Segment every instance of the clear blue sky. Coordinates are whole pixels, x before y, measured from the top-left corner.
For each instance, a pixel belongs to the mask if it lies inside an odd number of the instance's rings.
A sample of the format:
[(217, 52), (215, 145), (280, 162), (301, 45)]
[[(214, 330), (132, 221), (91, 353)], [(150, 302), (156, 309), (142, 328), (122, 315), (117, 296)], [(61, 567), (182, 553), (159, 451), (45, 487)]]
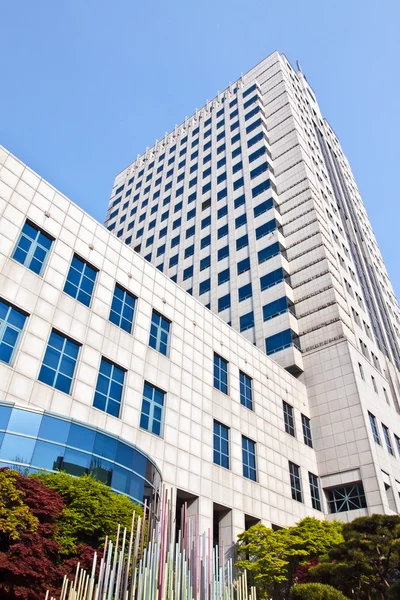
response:
[(276, 49), (284, 53), (293, 64), (299, 58), (303, 70), (316, 93), (323, 113), (336, 132), (348, 157), (395, 289), (400, 297), (400, 254), (398, 249), (400, 213), (397, 174), (400, 168), (400, 137), (399, 114), (400, 0), (154, 0), (0, 0), (0, 143), (97, 219), (103, 221), (114, 176), (144, 150), (241, 74)]

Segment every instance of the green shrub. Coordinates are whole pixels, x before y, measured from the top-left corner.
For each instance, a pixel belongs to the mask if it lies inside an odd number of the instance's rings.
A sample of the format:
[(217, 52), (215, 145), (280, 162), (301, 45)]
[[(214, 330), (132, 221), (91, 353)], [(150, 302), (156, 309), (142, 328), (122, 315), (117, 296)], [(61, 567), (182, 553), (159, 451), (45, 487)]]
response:
[(291, 600), (349, 600), (341, 592), (332, 586), (319, 583), (308, 583), (306, 584), (295, 584), (291, 589), (290, 596)]

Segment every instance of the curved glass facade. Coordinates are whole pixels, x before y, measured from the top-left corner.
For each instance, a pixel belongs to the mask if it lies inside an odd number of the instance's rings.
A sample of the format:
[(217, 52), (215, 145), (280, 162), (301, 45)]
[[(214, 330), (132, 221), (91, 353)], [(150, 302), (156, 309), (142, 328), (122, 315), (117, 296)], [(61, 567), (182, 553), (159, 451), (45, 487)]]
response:
[(139, 449), (102, 430), (90, 427), (72, 419), (63, 418), (50, 413), (41, 413), (5, 405), (0, 405), (0, 466), (25, 468), (32, 472), (39, 470), (56, 471), (61, 470), (75, 476), (89, 474), (111, 487), (114, 491), (128, 495), (133, 500), (142, 504), (147, 499), (148, 504), (157, 502), (161, 480), (161, 475), (155, 464)]

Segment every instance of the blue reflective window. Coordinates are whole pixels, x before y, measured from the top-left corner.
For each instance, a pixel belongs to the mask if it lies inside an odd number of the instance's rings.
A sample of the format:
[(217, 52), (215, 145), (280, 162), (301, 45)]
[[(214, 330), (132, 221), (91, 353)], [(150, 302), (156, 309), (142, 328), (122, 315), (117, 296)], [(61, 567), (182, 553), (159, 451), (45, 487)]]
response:
[(226, 204), (224, 207), (220, 208), (217, 212), (217, 219), (219, 219), (226, 215), (227, 215), (228, 211), (228, 207)]
[(230, 269), (228, 268), (218, 273), (218, 285), (220, 285), (224, 283), (230, 279)]
[(263, 202), (254, 208), (254, 216), (255, 218), (264, 213), (270, 209), (274, 207), (274, 202), (272, 198), (269, 198), (269, 199), (264, 202)]
[(230, 308), (231, 304), (231, 299), (230, 294), (228, 294), (218, 299), (218, 312), (220, 312), (228, 308)]
[(94, 399), (93, 406), (115, 417), (119, 417), (121, 405), (124, 381), (125, 377), (125, 370), (107, 360), (102, 358), (99, 371)]
[(226, 171), (222, 173), (217, 177), (217, 184), (219, 184), (226, 180), (227, 179), (227, 175)]
[(7, 461), (26, 464), (30, 464), (36, 441), (36, 439), (5, 433), (0, 452), (0, 459), (3, 461)]
[(245, 102), (243, 106), (245, 110), (250, 106), (255, 103), (258, 99), (258, 95), (256, 94), (246, 102)]
[(245, 195), (243, 195), (235, 199), (234, 203), (234, 207), (235, 209), (245, 204)]
[(217, 148), (217, 154), (219, 154), (224, 151), (225, 151), (226, 146), (225, 143), (221, 145)]
[(169, 345), (169, 340), (170, 328), (171, 322), (153, 309), (151, 325), (149, 345), (156, 350), (162, 354), (166, 356), (168, 355)]
[(252, 189), (252, 197), (254, 198), (261, 194), (265, 191), (269, 189), (271, 187), (271, 183), (269, 179), (267, 179)]
[(227, 188), (225, 188), (221, 190), (217, 193), (217, 201), (218, 201), (228, 196)]
[(302, 495), (301, 481), (300, 472), (300, 467), (297, 465), (289, 461), (289, 467), (290, 479), (292, 498), (300, 502), (303, 502)]
[(94, 284), (96, 279), (97, 271), (87, 263), (75, 255), (74, 255), (64, 287), (64, 292), (65, 292), (85, 305), (88, 306), (90, 305)]
[(196, 213), (196, 209), (194, 209), (190, 210), (187, 214), (187, 220), (190, 220), (195, 217)]
[(285, 280), (286, 272), (281, 268), (279, 268), (265, 275), (260, 278), (261, 290), (262, 291), (279, 283)]
[(251, 297), (252, 295), (252, 284), (250, 283), (239, 288), (238, 291), (239, 302), (241, 302), (246, 299)]
[(203, 229), (210, 225), (211, 223), (211, 215), (210, 215), (201, 220), (201, 228)]
[(211, 283), (211, 279), (209, 279), (199, 283), (199, 295), (201, 295), (209, 291), (210, 291)]
[(40, 413), (30, 412), (22, 409), (18, 409), (14, 408), (11, 414), (10, 419), (8, 425), (8, 431), (32, 436), (36, 437), (38, 433), (41, 422), (42, 416)]
[(23, 227), (13, 254), (13, 258), (34, 272), (39, 275), (42, 273), (44, 265), (52, 245), (53, 239), (34, 225), (28, 222), (26, 222)]
[(243, 186), (244, 184), (244, 178), (242, 177), (237, 180), (233, 182), (233, 189), (236, 190)]
[(116, 325), (131, 334), (133, 324), (135, 305), (136, 300), (134, 296), (117, 284), (116, 283), (110, 313), (109, 320)]
[(226, 157), (224, 157), (220, 159), (217, 163), (217, 170), (226, 164)]
[[(165, 244), (161, 246), (157, 249), (157, 251), (156, 256), (158, 257), (164, 254), (166, 249), (166, 245)], [(161, 236), (161, 231), (160, 234)]]
[(184, 257), (186, 258), (192, 256), (194, 253), (194, 245), (188, 246), (190, 247), (185, 248)]
[(68, 437), (71, 425), (69, 421), (65, 421), (61, 419), (50, 417), (52, 416), (43, 415), (38, 435), (38, 437), (46, 440), (53, 441), (57, 442), (61, 444), (66, 444)]
[(90, 455), (79, 451), (67, 448), (65, 451), (63, 463), (63, 470), (72, 475), (78, 477), (85, 474), (89, 474), (90, 471), (91, 457)]
[(249, 270), (250, 270), (250, 258), (245, 258), (244, 260), (240, 261), (237, 264), (237, 271), (238, 275)]
[(263, 122), (261, 118), (258, 119), (253, 122), (253, 123), (246, 127), (246, 134), (247, 134), (253, 131), (263, 123)]
[(180, 240), (180, 235), (177, 236), (171, 240), (171, 248), (176, 247), (178, 244), (179, 246)]
[(143, 392), (141, 415), (140, 422), (140, 427), (156, 435), (161, 436), (162, 431), (163, 415), (165, 400), (165, 392), (154, 386), (146, 382), (145, 381)]
[(170, 258), (169, 263), (169, 267), (172, 267), (179, 263), (178, 262), (179, 255), (177, 254)]
[(17, 309), (0, 299), (0, 360), (8, 364), (12, 362), (21, 337), (22, 332), (27, 316)]
[(224, 359), (215, 353), (214, 354), (214, 387), (224, 393), (228, 395), (228, 362)]
[(253, 481), (256, 481), (256, 447), (255, 442), (242, 435), (242, 454), (243, 472), (243, 476)]
[(373, 436), (375, 442), (380, 445), (381, 444), (378, 427), (377, 425), (376, 418), (372, 413), (368, 412), (369, 418), (370, 423)]
[(233, 166), (232, 171), (234, 175), (236, 173), (243, 168), (243, 166), (242, 161), (240, 161), (234, 165)]
[(200, 260), (200, 271), (201, 271), (209, 267), (211, 262), (211, 257), (209, 256), (207, 256)]
[(248, 236), (247, 234), (236, 240), (236, 250), (239, 250), (244, 247), (248, 246)]
[(250, 119), (254, 116), (260, 112), (262, 112), (260, 106), (256, 106), (256, 107), (252, 109), (252, 110), (245, 114), (245, 121), (249, 120)]
[(202, 249), (210, 245), (211, 243), (211, 235), (208, 235), (201, 239), (201, 249)]
[(312, 434), (311, 429), (311, 423), (310, 418), (306, 416), (302, 413), (301, 416), (303, 432), (304, 443), (310, 447), (313, 448)]
[(226, 224), (218, 229), (217, 233), (218, 239), (220, 239), (225, 236), (228, 235), (229, 231), (228, 224)]
[(294, 313), (294, 307), (292, 302), (285, 296), (284, 296), (267, 304), (263, 306), (263, 320), (266, 321), (271, 319), (275, 317), (288, 311)]
[(243, 98), (247, 97), (248, 95), (257, 89), (257, 84), (253, 84), (253, 85), (249, 87), (246, 91), (243, 92)]
[(259, 264), (277, 255), (281, 252), (281, 250), (279, 242), (277, 242), (265, 248), (258, 252), (258, 260)]
[(284, 401), (283, 402), (283, 410), (285, 430), (288, 434), (294, 437), (296, 437), (295, 428), (294, 415), (294, 411), (292, 406)]
[[(233, 146), (236, 142), (240, 141), (240, 133), (237, 134), (231, 138), (231, 143)], [(241, 147), (239, 147), (233, 151), (232, 154), (232, 158), (234, 158), (239, 155), (241, 154)]]
[(31, 461), (32, 466), (42, 469), (52, 470), (54, 471), (63, 469), (63, 459), (65, 451), (65, 447), (55, 444), (43, 441), (37, 441), (35, 447)]
[(229, 256), (229, 247), (228, 245), (218, 250), (218, 261), (219, 261)]
[(252, 379), (244, 373), (240, 371), (240, 404), (251, 410), (253, 409), (252, 392)]
[(117, 440), (114, 438), (99, 432), (97, 432), (95, 438), (93, 453), (113, 461), (115, 460), (116, 451), (117, 447)]
[(95, 431), (86, 427), (72, 423), (71, 424), (67, 442), (67, 445), (84, 450), (88, 452), (92, 452), (95, 438)]
[(235, 228), (238, 228), (242, 226), (247, 223), (247, 216), (245, 212), (243, 215), (241, 215), (235, 219)]
[(248, 140), (247, 144), (248, 148), (252, 147), (254, 145), (259, 141), (263, 139), (264, 135), (263, 132), (259, 132), (259, 133), (249, 140)]
[(202, 187), (202, 192), (203, 194), (209, 191), (210, 189), (211, 191), (211, 182), (209, 182)]
[(9, 420), (12, 408), (8, 406), (1, 406), (0, 404), (0, 430), (6, 430), (8, 425)]
[(276, 219), (273, 219), (265, 223), (256, 229), (255, 234), (256, 232), (256, 239), (259, 239), (272, 232), (273, 231), (277, 228), (277, 223)]
[(310, 491), (312, 502), (312, 507), (317, 510), (322, 511), (320, 496), (320, 491), (318, 477), (309, 471), (309, 477)]
[(214, 420), (213, 444), (214, 446), (214, 463), (225, 468), (229, 469), (229, 428)]
[(183, 271), (183, 279), (184, 281), (188, 279), (193, 276), (193, 265), (188, 267)]
[(65, 336), (52, 330), (49, 340), (39, 375), (39, 381), (48, 384), (63, 392), (69, 394), (71, 387), (80, 346), (75, 342)]
[(241, 316), (240, 319), (240, 332), (241, 332), (245, 331), (254, 327), (254, 315), (253, 311)]
[(265, 342), (266, 346), (266, 352), (268, 356), (274, 353), (289, 347), (294, 346), (300, 350), (300, 346), (299, 339), (298, 335), (290, 329), (288, 329), (283, 331), (266, 338)]

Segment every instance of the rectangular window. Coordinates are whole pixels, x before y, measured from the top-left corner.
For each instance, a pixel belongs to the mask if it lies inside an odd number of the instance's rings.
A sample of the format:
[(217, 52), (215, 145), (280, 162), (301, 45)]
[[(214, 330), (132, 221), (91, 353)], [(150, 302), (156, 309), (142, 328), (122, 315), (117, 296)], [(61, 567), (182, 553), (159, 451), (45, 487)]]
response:
[(293, 346), (300, 350), (300, 346), (299, 337), (293, 330), (287, 329), (271, 336), (267, 337), (265, 341), (266, 347), (266, 351), (267, 355), (271, 355), (277, 352), (287, 348)]
[(31, 223), (25, 221), (12, 257), (17, 261), (38, 275), (42, 274), (44, 266), (52, 245), (54, 239)]
[(80, 345), (63, 335), (58, 333), (53, 330), (50, 336), (38, 379), (42, 382), (47, 384), (69, 395), (71, 387), (80, 346)]
[(205, 293), (210, 291), (211, 283), (211, 278), (199, 283), (199, 295), (201, 295)]
[(279, 242), (277, 242), (265, 248), (258, 252), (258, 260), (259, 264), (260, 264), (279, 254), (281, 252), (281, 248)]
[(201, 271), (209, 267), (211, 262), (211, 257), (209, 256), (207, 256), (200, 260), (200, 271)]
[(77, 255), (74, 255), (64, 287), (64, 292), (68, 294), (88, 307), (90, 304), (94, 285), (96, 279), (97, 271), (86, 262), (78, 257)]
[(382, 427), (386, 444), (388, 452), (393, 455), (394, 455), (391, 439), (389, 430), (387, 426), (385, 426), (382, 422)]
[(149, 345), (153, 348), (158, 351), (162, 354), (166, 356), (168, 355), (169, 347), (169, 342), (170, 328), (171, 322), (153, 309), (151, 326), (150, 333)]
[(195, 235), (195, 227), (193, 224), (193, 226), (187, 229), (186, 232), (186, 239), (187, 239)]
[(222, 312), (222, 311), (227, 309), (230, 308), (231, 304), (231, 299), (230, 294), (228, 294), (218, 299), (218, 312)]
[(302, 414), (301, 416), (303, 432), (304, 443), (308, 446), (312, 448), (313, 446), (311, 428), (311, 423), (310, 418)]
[(262, 203), (258, 205), (254, 208), (254, 216), (255, 218), (263, 214), (269, 210), (274, 207), (274, 202), (272, 198), (269, 198), (269, 199)]
[(248, 246), (248, 236), (247, 234), (236, 240), (236, 249), (237, 251), (247, 246)]
[(243, 472), (243, 476), (253, 481), (256, 481), (256, 443), (244, 436), (242, 436), (242, 454)]
[(190, 220), (195, 217), (196, 213), (196, 209), (194, 209), (190, 210), (187, 214), (187, 220)]
[(201, 229), (203, 229), (207, 227), (211, 224), (211, 215), (210, 215), (201, 220)]
[[(165, 244), (159, 247), (158, 247), (156, 255), (158, 257), (164, 254), (166, 250), (166, 246)], [(161, 237), (161, 233), (160, 231), (160, 235)]]
[(302, 492), (300, 474), (300, 467), (297, 465), (289, 461), (289, 467), (290, 479), (292, 498), (300, 502), (303, 502), (302, 496)]
[(169, 267), (172, 267), (178, 264), (178, 254), (177, 254), (170, 258), (169, 263)]
[(225, 468), (229, 469), (229, 428), (214, 420), (214, 463)]
[[(231, 145), (233, 146), (236, 142), (240, 141), (240, 133), (237, 134), (231, 138)], [(239, 155), (241, 154), (241, 147), (239, 147), (232, 152), (232, 158), (234, 158)]]
[(247, 217), (245, 212), (243, 215), (241, 215), (235, 219), (235, 228), (238, 228), (246, 224), (247, 222)]
[(396, 444), (398, 454), (400, 457), (400, 438), (396, 435), (394, 433), (394, 436)]
[(226, 157), (224, 157), (220, 159), (217, 163), (217, 170), (226, 164)]
[(249, 134), (262, 124), (262, 119), (260, 118), (258, 119), (248, 126), (246, 128), (246, 134)]
[(244, 185), (244, 178), (242, 177), (237, 180), (233, 182), (233, 188), (235, 192), (237, 190)]
[(211, 235), (208, 235), (201, 239), (201, 249), (202, 249), (210, 245), (211, 243)]
[(193, 275), (193, 265), (192, 265), (183, 270), (183, 280), (184, 281), (192, 277)]
[(325, 490), (328, 504), (328, 508), (330, 513), (346, 512), (352, 510), (363, 508), (367, 507), (363, 486), (361, 482)]
[(258, 99), (258, 95), (256, 94), (246, 102), (244, 103), (243, 107), (245, 110), (250, 106), (255, 103)]
[(220, 285), (230, 280), (230, 269), (228, 268), (218, 273), (218, 285)]
[(238, 294), (239, 302), (241, 302), (248, 298), (252, 297), (252, 284), (250, 283), (243, 286), (238, 289)]
[(380, 445), (381, 443), (378, 429), (375, 416), (372, 413), (368, 412), (369, 419), (371, 428), (373, 435), (374, 441), (378, 444)]
[(224, 393), (228, 395), (228, 362), (214, 352), (214, 387)]
[(245, 195), (243, 195), (235, 199), (234, 204), (234, 208), (236, 209), (241, 206), (245, 204)]
[(295, 429), (294, 420), (293, 407), (284, 401), (283, 402), (283, 410), (285, 429), (286, 433), (290, 434), (291, 436), (295, 437)]
[(218, 229), (217, 234), (218, 239), (220, 239), (228, 235), (229, 231), (228, 224), (226, 224)]
[(269, 288), (286, 279), (285, 272), (282, 268), (279, 268), (265, 275), (260, 278), (261, 290), (262, 291)]
[(0, 361), (10, 364), (14, 357), (20, 341), (21, 336), (26, 320), (26, 315), (22, 312), (0, 299)]
[(113, 363), (106, 359), (102, 358), (99, 371), (93, 405), (96, 408), (116, 417), (120, 417), (120, 412), (122, 397), (124, 381), (126, 371)]
[(254, 327), (254, 315), (253, 311), (241, 316), (240, 317), (240, 332), (241, 332), (245, 331)]
[(217, 211), (217, 219), (223, 218), (222, 217), (227, 215), (228, 211), (228, 206), (226, 205)]
[(252, 392), (252, 379), (244, 373), (240, 371), (240, 404), (253, 411)]
[(278, 226), (276, 219), (273, 219), (269, 221), (260, 226), (260, 227), (256, 228), (255, 235), (256, 233), (256, 240), (260, 239), (270, 233), (276, 229), (277, 229), (277, 224)]
[(241, 170), (243, 167), (242, 161), (240, 161), (234, 165), (233, 166), (232, 170), (233, 174), (234, 174)]
[(165, 401), (165, 392), (145, 381), (143, 392), (142, 405), (140, 421), (140, 428), (148, 431), (156, 435), (161, 436), (162, 432), (163, 416)]
[(261, 112), (261, 110), (259, 106), (256, 106), (256, 107), (247, 113), (245, 115), (245, 121), (249, 120), (250, 119), (254, 116), (260, 112)]
[(266, 154), (267, 151), (265, 146), (262, 146), (262, 147), (256, 150), (256, 151), (249, 155), (249, 163), (253, 162), (260, 157)]
[(218, 261), (222, 260), (225, 258), (229, 256), (229, 247), (228, 245), (218, 250)]
[(250, 259), (248, 258), (238, 262), (237, 267), (237, 271), (238, 275), (249, 270), (250, 270)]
[(264, 181), (252, 189), (252, 197), (254, 198), (261, 194), (265, 191), (269, 189), (271, 187), (271, 183), (269, 179), (265, 180), (267, 181)]
[(190, 256), (194, 255), (194, 245), (191, 245), (185, 249), (184, 256), (186, 258), (190, 257)]
[(169, 247), (173, 248), (180, 244), (180, 237), (179, 235), (177, 236), (171, 240), (171, 246)]
[(312, 507), (316, 510), (322, 511), (320, 495), (320, 491), (318, 477), (309, 471), (309, 477), (310, 491), (312, 503)]
[(133, 295), (117, 284), (115, 286), (113, 298), (110, 311), (109, 320), (116, 325), (131, 334), (132, 329), (136, 299)]
[(222, 173), (217, 177), (217, 184), (219, 184), (226, 180), (227, 178), (227, 176), (226, 171)]
[(263, 320), (266, 321), (270, 320), (288, 311), (295, 315), (295, 311), (293, 302), (289, 300), (286, 296), (283, 296), (263, 306)]

